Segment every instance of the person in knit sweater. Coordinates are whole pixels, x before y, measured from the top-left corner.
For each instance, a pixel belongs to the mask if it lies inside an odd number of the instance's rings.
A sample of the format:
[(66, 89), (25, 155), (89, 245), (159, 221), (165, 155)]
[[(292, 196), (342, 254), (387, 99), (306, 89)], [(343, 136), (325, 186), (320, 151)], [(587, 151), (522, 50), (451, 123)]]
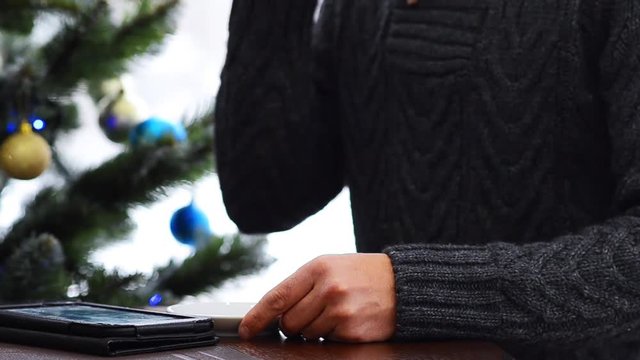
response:
[(289, 229), (321, 209), (346, 186), (350, 189), (357, 254), (323, 256), (305, 265), (264, 296), (242, 322), (239, 334), (249, 339), (277, 317), (285, 333), (350, 342), (471, 339), (495, 342), (521, 359), (640, 359), (640, 0), (325, 0), (315, 22), (316, 0), (234, 0), (229, 25), (228, 51), (216, 105), (215, 147), (218, 173), (227, 211), (243, 233), (267, 233)]

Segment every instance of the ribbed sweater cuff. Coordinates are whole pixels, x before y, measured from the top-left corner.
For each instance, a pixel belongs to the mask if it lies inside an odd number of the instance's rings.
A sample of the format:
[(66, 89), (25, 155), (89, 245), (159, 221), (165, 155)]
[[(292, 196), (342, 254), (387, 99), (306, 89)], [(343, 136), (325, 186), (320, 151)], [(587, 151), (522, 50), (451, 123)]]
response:
[(395, 274), (397, 298), (397, 319), (396, 338), (407, 340), (411, 339), (468, 338), (478, 339), (495, 338), (502, 321), (503, 294), (498, 290), (499, 274), (487, 247), (430, 245), (400, 245), (387, 248), (384, 252), (391, 258)]

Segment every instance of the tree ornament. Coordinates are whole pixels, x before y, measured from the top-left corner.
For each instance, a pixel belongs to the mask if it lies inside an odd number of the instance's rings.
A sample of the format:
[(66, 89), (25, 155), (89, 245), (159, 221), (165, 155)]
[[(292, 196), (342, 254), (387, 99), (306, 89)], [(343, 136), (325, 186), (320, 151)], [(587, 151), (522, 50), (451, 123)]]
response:
[(44, 130), (47, 126), (47, 122), (43, 119), (34, 115), (32, 115), (29, 120), (33, 130), (37, 131), (35, 132), (40, 132)]
[(134, 127), (129, 136), (129, 140), (132, 147), (136, 148), (148, 146), (176, 145), (186, 142), (187, 138), (187, 132), (183, 125), (169, 122), (156, 117), (151, 117)]
[(37, 177), (47, 169), (51, 161), (51, 148), (45, 139), (40, 135), (33, 132), (32, 126), (29, 122), (25, 121), (21, 123), (19, 131), (9, 136), (0, 147), (0, 166), (8, 176), (16, 179), (25, 180), (29, 180)]
[(20, 126), (20, 122), (9, 121), (6, 125), (5, 130), (7, 134), (12, 134), (18, 131), (18, 130)]
[(120, 95), (123, 91), (125, 87), (125, 83), (129, 83), (128, 82), (123, 75), (122, 77), (113, 78), (105, 80), (101, 83), (100, 88), (100, 96), (106, 98), (110, 99), (114, 99)]
[(179, 209), (173, 214), (170, 223), (170, 228), (175, 239), (184, 244), (197, 247), (207, 243), (212, 234), (207, 216), (197, 207), (195, 205), (193, 201), (188, 205)]
[[(31, 115), (28, 120), (28, 121), (31, 126), (33, 131), (40, 132), (44, 131), (47, 126), (47, 121), (42, 118), (35, 115)], [(4, 129), (6, 133), (10, 135), (15, 133), (19, 131), (22, 123), (27, 121), (9, 120), (6, 124)]]
[(149, 299), (148, 302), (149, 306), (153, 307), (157, 307), (158, 306), (162, 303), (163, 299), (162, 295), (158, 293), (154, 293)]
[(124, 92), (121, 92), (115, 99), (107, 103), (107, 104), (100, 113), (99, 124), (106, 137), (112, 141), (118, 143), (123, 143), (127, 141), (131, 131), (142, 119), (139, 114), (138, 108)]

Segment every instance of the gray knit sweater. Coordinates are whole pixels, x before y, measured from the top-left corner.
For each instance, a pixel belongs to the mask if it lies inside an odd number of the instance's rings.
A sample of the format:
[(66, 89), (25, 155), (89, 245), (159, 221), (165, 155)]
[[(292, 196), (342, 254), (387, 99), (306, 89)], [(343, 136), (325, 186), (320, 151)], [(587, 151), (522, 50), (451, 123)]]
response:
[(640, 0), (421, 0), (417, 6), (408, 6), (405, 0), (326, 0), (318, 22), (313, 26), (315, 0), (234, 0), (230, 23), (229, 49), (216, 108), (216, 151), (221, 185), (228, 212), (242, 231), (263, 233), (288, 229), (322, 208), (345, 186), (350, 188), (357, 248), (360, 252), (384, 252), (392, 258), (398, 295), (396, 340), (481, 339), (497, 342), (520, 359), (640, 359)]

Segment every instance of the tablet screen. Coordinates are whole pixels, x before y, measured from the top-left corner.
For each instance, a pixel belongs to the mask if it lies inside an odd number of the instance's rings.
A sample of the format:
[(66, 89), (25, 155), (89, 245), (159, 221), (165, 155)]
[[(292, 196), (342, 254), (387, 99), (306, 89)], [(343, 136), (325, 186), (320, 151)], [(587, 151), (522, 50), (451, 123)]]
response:
[(67, 305), (46, 306), (38, 307), (29, 307), (9, 309), (7, 311), (26, 315), (34, 317), (46, 318), (55, 320), (70, 321), (80, 323), (118, 325), (143, 325), (154, 324), (160, 322), (175, 321), (176, 317), (161, 315), (163, 314), (142, 313), (133, 311), (105, 308), (84, 305), (71, 304)]

